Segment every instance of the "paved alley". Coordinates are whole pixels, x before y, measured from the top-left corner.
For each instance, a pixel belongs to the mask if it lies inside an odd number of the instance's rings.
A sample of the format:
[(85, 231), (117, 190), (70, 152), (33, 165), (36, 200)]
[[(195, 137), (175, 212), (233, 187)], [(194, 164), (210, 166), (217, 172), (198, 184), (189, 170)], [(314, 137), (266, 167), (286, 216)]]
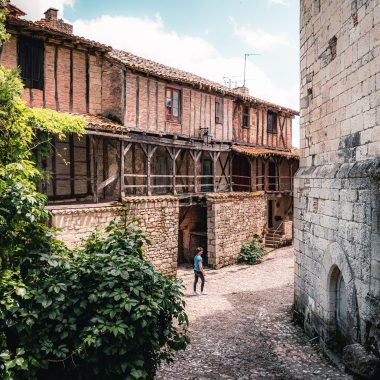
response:
[(207, 272), (206, 281), (207, 296), (191, 296), (191, 286), (193, 277), (191, 268), (179, 270), (179, 275), (184, 279), (187, 308), (190, 321), (191, 343), (187, 350), (178, 354), (173, 364), (164, 366), (158, 371), (157, 380), (184, 379), (351, 379), (351, 377), (333, 366), (325, 359), (316, 346), (312, 346), (308, 338), (299, 327), (294, 325), (291, 320), (291, 311), (293, 296), (293, 274), (294, 264), (292, 247), (286, 247), (270, 253), (261, 264), (253, 266), (237, 265)]

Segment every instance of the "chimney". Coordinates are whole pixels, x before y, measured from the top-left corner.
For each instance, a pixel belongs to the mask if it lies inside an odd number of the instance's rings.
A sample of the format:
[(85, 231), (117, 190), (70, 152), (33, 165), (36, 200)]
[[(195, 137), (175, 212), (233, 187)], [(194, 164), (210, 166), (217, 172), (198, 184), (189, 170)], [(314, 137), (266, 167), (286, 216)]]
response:
[(249, 91), (248, 87), (244, 86), (240, 86), (242, 87), (238, 87), (234, 88), (234, 90), (242, 95), (247, 96), (249, 96)]
[(45, 19), (49, 21), (57, 21), (58, 19), (58, 9), (54, 8), (50, 8), (43, 14), (45, 15)]
[(68, 34), (72, 34), (73, 32), (73, 27), (71, 24), (65, 23), (62, 19), (58, 19), (58, 9), (54, 8), (50, 8), (44, 13), (45, 17), (45, 18), (37, 22), (38, 24), (46, 26)]

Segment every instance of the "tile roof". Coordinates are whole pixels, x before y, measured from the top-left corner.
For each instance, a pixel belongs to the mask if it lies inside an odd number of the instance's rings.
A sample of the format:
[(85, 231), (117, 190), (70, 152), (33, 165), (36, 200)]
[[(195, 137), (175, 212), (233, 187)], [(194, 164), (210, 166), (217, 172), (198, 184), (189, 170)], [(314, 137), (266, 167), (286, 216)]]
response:
[(265, 148), (248, 146), (240, 146), (236, 145), (232, 147), (232, 151), (241, 154), (247, 155), (253, 157), (263, 157), (267, 158), (271, 156), (279, 156), (284, 157), (288, 159), (294, 158), (295, 159), (299, 159), (300, 154), (298, 149), (293, 147), (292, 149), (288, 150), (281, 150)]
[[(195, 86), (206, 91), (210, 91), (218, 93), (222, 95), (228, 95), (246, 102), (259, 106), (263, 106), (294, 115), (299, 115), (298, 111), (269, 102), (257, 98), (252, 96), (246, 95), (215, 82), (185, 71), (155, 62), (135, 55), (125, 51), (113, 49), (109, 46), (57, 29), (44, 20), (34, 22), (19, 18), (20, 14), (14, 14), (10, 13), (7, 18), (7, 26), (21, 27), (31, 32), (40, 32), (46, 34), (51, 38), (64, 39), (68, 40), (75, 44), (93, 48), (104, 52), (108, 52), (108, 57), (132, 69), (164, 79)], [(8, 7), (15, 7), (9, 3)], [(23, 12), (17, 8), (18, 12)]]
[(87, 128), (91, 130), (96, 130), (118, 132), (127, 132), (128, 128), (109, 119), (98, 115), (85, 114), (83, 115), (79, 115), (83, 117), (87, 125)]
[(288, 108), (250, 96), (244, 95), (239, 92), (217, 83), (188, 72), (152, 61), (135, 55), (125, 51), (113, 49), (107, 54), (112, 58), (132, 69), (169, 80), (196, 86), (200, 89), (217, 92), (223, 95), (229, 95), (251, 103), (264, 106), (295, 115), (299, 115), (298, 111)]
[(65, 39), (71, 41), (72, 43), (81, 45), (87, 47), (94, 48), (100, 51), (107, 52), (105, 51), (110, 51), (113, 49), (111, 47), (82, 37), (77, 36), (73, 34), (61, 31), (48, 25), (49, 24), (43, 21), (45, 20), (34, 22), (10, 15), (9, 14), (7, 18), (7, 28), (11, 27), (15, 27), (17, 28), (22, 27), (24, 30), (29, 31), (34, 33), (39, 32), (43, 34), (48, 34), (50, 38)]

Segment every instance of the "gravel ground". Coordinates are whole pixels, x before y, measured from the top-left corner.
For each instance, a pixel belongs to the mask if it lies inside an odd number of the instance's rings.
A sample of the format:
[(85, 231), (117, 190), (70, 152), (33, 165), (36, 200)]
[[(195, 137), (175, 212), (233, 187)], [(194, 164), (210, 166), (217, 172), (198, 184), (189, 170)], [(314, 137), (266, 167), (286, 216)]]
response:
[(318, 350), (317, 346), (312, 346), (303, 331), (291, 322), (291, 310), (293, 295), (293, 270), (294, 266), (293, 249), (288, 247), (271, 252), (261, 264), (253, 266), (236, 265), (216, 270), (207, 270), (206, 281), (206, 289), (209, 295), (191, 296), (193, 276), (191, 268), (182, 268), (178, 274), (183, 278), (186, 289), (186, 307), (190, 322), (191, 343), (186, 350), (177, 354), (174, 363), (162, 366), (157, 375), (157, 380), (186, 379), (352, 379), (349, 375), (342, 372), (329, 363)]

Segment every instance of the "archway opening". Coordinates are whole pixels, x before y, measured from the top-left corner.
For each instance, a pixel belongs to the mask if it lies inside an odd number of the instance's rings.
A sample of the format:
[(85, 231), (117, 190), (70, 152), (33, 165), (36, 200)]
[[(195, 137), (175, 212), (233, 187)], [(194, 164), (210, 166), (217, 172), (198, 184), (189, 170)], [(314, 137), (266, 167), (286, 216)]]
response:
[(347, 293), (346, 284), (341, 271), (338, 266), (334, 266), (331, 272), (330, 281), (330, 311), (331, 321), (333, 325), (337, 347), (340, 348), (344, 347), (347, 343), (349, 324), (348, 301)]

